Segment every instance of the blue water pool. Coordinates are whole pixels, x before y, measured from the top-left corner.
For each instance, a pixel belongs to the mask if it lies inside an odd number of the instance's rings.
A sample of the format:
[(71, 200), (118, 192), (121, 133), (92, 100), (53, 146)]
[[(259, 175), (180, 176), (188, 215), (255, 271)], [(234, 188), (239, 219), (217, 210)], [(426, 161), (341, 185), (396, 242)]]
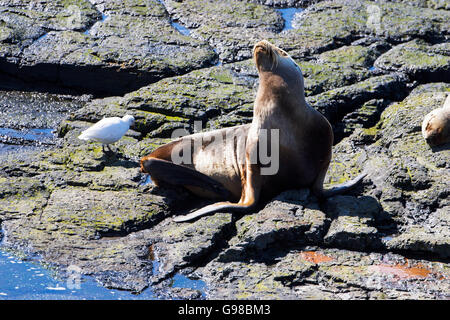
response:
[(142, 294), (136, 295), (126, 291), (114, 290), (108, 289), (101, 286), (93, 279), (88, 277), (82, 278), (77, 282), (66, 280), (58, 280), (50, 270), (46, 269), (38, 262), (22, 261), (9, 252), (5, 251), (0, 248), (0, 300), (95, 300), (118, 300), (141, 299), (155, 299), (154, 293), (150, 290), (145, 290)]
[[(60, 279), (55, 271), (45, 267), (38, 261), (23, 260), (2, 246), (2, 233), (0, 230), (0, 300), (150, 300), (161, 299), (161, 294), (158, 295), (149, 287), (139, 294), (134, 294), (128, 291), (108, 289), (100, 285), (94, 278), (77, 274), (74, 278), (69, 266), (68, 278)], [(172, 279), (170, 283), (170, 287), (177, 288), (185, 288), (198, 290), (202, 293), (202, 297), (205, 297), (206, 284), (200, 280), (192, 280), (183, 275), (177, 273)], [(158, 272), (159, 263), (154, 260), (154, 273)]]
[(284, 27), (282, 31), (293, 29), (292, 21), (293, 21), (295, 14), (296, 14), (303, 11), (303, 9), (299, 8), (285, 8), (283, 9), (277, 9), (281, 14), (284, 21), (285, 22)]
[[(91, 277), (83, 277), (77, 281), (73, 281), (73, 279), (64, 280), (58, 279), (56, 274), (50, 270), (44, 267), (38, 262), (28, 261), (24, 261), (0, 247), (0, 300), (151, 300), (160, 299), (150, 287), (139, 294), (134, 294), (130, 292), (104, 288)], [(200, 280), (192, 280), (181, 274), (177, 274), (172, 278), (171, 287), (195, 289), (204, 292), (206, 288), (206, 284)]]

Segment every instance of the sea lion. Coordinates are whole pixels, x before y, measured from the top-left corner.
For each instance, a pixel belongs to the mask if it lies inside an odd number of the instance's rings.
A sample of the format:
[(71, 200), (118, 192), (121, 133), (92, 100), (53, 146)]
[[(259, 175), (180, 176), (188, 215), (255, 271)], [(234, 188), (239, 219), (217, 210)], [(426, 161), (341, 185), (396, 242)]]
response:
[[(321, 198), (345, 192), (357, 184), (366, 174), (362, 174), (348, 182), (328, 190), (324, 190), (323, 183), (331, 158), (333, 138), (332, 127), (325, 117), (306, 102), (304, 92), (304, 81), (300, 68), (286, 52), (264, 40), (257, 43), (253, 49), (253, 58), (257, 68), (259, 77), (259, 85), (254, 105), (254, 115), (251, 123), (244, 125), (185, 136), (158, 148), (153, 152), (141, 159), (141, 171), (149, 174), (157, 185), (161, 181), (184, 186), (199, 196), (229, 200), (215, 203), (202, 208), (187, 215), (174, 218), (176, 222), (187, 221), (209, 213), (225, 210), (248, 210), (255, 206), (261, 198), (268, 198), (286, 190), (309, 187), (315, 195)], [(278, 157), (271, 163), (264, 161), (260, 149), (267, 149), (273, 154), (278, 152)], [(185, 159), (174, 164), (173, 155), (182, 155)], [(270, 172), (271, 166), (278, 170)], [(211, 143), (217, 140), (223, 143)]]
[(442, 108), (438, 108), (433, 110), (425, 116), (422, 125), (422, 136), (431, 147), (436, 146), (444, 144), (450, 142), (450, 95), (448, 95), (446, 99)]

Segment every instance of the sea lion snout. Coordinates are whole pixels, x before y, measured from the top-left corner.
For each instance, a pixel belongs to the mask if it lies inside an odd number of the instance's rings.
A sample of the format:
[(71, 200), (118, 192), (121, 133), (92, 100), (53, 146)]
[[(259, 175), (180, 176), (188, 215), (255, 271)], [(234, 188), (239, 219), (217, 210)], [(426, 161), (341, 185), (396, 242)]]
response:
[(425, 139), (428, 145), (432, 146), (436, 146), (445, 143), (440, 129), (439, 127), (438, 129), (432, 132), (427, 132)]
[(262, 40), (258, 42), (254, 45), (254, 46), (253, 50), (254, 54), (258, 52), (258, 53), (260, 52), (262, 53), (267, 52), (268, 48), (270, 47), (270, 43), (266, 40)]
[(259, 71), (264, 70), (268, 70), (273, 71), (278, 67), (280, 62), (282, 58), (289, 58), (289, 55), (283, 50), (277, 47), (266, 40), (262, 40), (254, 45), (253, 50), (253, 57), (255, 64)]
[(435, 109), (427, 115), (424, 119), (422, 126), (422, 133), (423, 137), (430, 146), (436, 146), (445, 143), (449, 140), (448, 133), (448, 126), (449, 118), (444, 115), (445, 110), (441, 109)]
[(428, 144), (432, 146), (435, 145), (436, 136), (434, 135), (428, 135), (425, 139), (427, 143)]
[(255, 44), (253, 48), (253, 56), (255, 64), (258, 70), (264, 69), (271, 70), (276, 65), (278, 61), (278, 57), (277, 53), (274, 48), (276, 48), (271, 43), (266, 40), (262, 40)]
[(436, 146), (450, 142), (450, 95), (448, 95), (446, 99), (442, 108), (438, 108), (433, 110), (427, 114), (425, 116), (422, 123), (422, 136), (431, 147)]

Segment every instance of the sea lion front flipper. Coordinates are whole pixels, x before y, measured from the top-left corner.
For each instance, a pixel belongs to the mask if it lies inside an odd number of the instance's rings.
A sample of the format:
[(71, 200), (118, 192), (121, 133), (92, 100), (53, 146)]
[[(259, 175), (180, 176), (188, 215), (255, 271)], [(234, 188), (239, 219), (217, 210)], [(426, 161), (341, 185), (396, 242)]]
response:
[(201, 188), (212, 191), (224, 199), (229, 199), (231, 195), (230, 191), (225, 188), (221, 183), (200, 172), (181, 165), (178, 165), (168, 161), (156, 158), (147, 158), (142, 164), (145, 168), (146, 172), (148, 172), (153, 180), (160, 181), (164, 181), (172, 185), (200, 187)]

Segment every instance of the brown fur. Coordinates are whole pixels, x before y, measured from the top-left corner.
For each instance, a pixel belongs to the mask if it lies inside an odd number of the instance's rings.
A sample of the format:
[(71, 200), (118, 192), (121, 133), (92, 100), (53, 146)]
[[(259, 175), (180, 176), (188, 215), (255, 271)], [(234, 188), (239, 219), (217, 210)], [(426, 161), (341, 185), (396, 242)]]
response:
[[(253, 48), (253, 57), (258, 70), (260, 83), (254, 105), (254, 116), (251, 124), (220, 130), (242, 130), (246, 136), (245, 153), (245, 161), (240, 161), (235, 147), (230, 149), (231, 142), (227, 141), (226, 154), (233, 160), (228, 162), (208, 154), (203, 154), (198, 150), (194, 150), (193, 163), (192, 168), (218, 181), (238, 199), (237, 203), (229, 202), (219, 202), (203, 208), (184, 217), (176, 217), (175, 221), (186, 221), (205, 214), (221, 210), (245, 210), (253, 206), (263, 197), (268, 198), (288, 189), (310, 187), (318, 197), (330, 195), (334, 192), (323, 191), (323, 181), (331, 159), (333, 134), (331, 126), (325, 117), (310, 106), (305, 100), (303, 78), (300, 68), (285, 52), (266, 41), (260, 41)], [(250, 164), (251, 153), (256, 152), (259, 141), (259, 133), (261, 129), (279, 129), (279, 171), (274, 175), (261, 175), (261, 163)], [(149, 157), (160, 157), (166, 159), (176, 143), (183, 143), (209, 134), (209, 132), (185, 137), (159, 148), (141, 161), (142, 171), (152, 174), (151, 170), (147, 170), (145, 163)], [(336, 192), (344, 191), (358, 182), (362, 177), (341, 188), (336, 188)], [(210, 162), (218, 162), (217, 170), (210, 170)], [(203, 197), (205, 193), (190, 189)]]

